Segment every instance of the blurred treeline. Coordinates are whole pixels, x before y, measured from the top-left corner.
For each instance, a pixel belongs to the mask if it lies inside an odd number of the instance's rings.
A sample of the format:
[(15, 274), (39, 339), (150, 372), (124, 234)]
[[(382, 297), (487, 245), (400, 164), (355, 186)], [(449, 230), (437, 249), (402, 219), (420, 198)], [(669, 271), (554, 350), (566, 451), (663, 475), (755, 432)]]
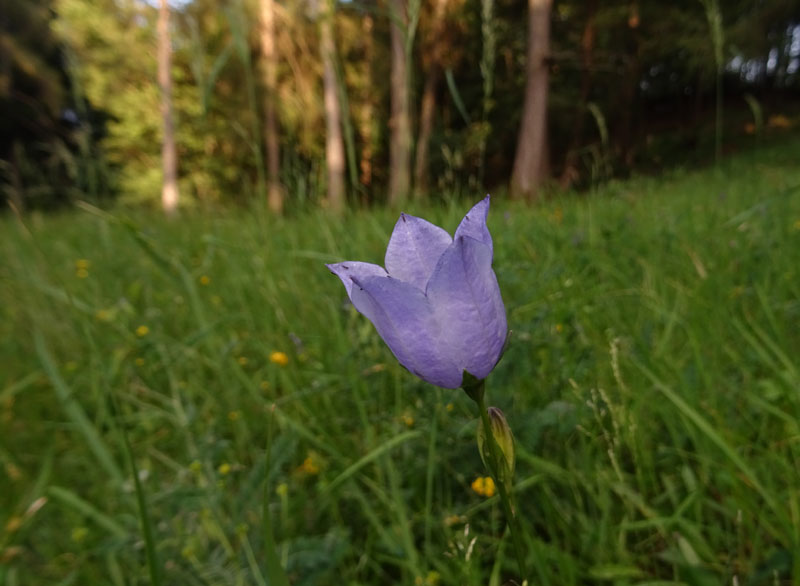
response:
[[(526, 91), (529, 9), (544, 4), (551, 31), (545, 58), (548, 89), (543, 188), (588, 187), (611, 177), (715, 160), (715, 136), (722, 153), (792, 127), (800, 94), (800, 0), (555, 0), (401, 0), (175, 0), (170, 2), (171, 92), (181, 205), (241, 203), (267, 194), (270, 180), (279, 185), (284, 209), (330, 202), (331, 164), (339, 165), (344, 197), (352, 203), (382, 203), (398, 188), (415, 197), (506, 189), (512, 175)], [(0, 186), (6, 198), (20, 208), (49, 207), (76, 200), (157, 204), (161, 196), (163, 121), (157, 71), (158, 0), (0, 0)], [(392, 27), (399, 29), (407, 68), (402, 78), (408, 91), (409, 153), (401, 164), (391, 156), (394, 105)], [(265, 3), (272, 12), (273, 78), (265, 59)], [(408, 184), (390, 185), (397, 164), (407, 165)], [(269, 167), (270, 131), (277, 135), (277, 172)], [(265, 127), (266, 103), (274, 108), (275, 129)], [(325, 97), (334, 99), (341, 115), (333, 118)], [(339, 149), (344, 160), (331, 162), (331, 149)]]

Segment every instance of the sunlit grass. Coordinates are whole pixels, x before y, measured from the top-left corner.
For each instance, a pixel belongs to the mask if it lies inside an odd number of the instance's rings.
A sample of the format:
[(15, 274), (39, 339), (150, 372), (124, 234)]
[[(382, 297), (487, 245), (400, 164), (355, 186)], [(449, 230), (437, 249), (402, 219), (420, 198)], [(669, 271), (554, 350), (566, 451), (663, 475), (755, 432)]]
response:
[[(0, 310), (0, 584), (144, 584), (151, 579), (125, 437), (136, 465), (162, 584), (267, 584), (261, 511), (265, 477), (276, 550), (293, 584), (502, 584), (516, 575), (509, 543), (503, 542), (502, 510), (483, 479), (471, 402), (462, 392), (433, 389), (400, 369), (369, 323), (346, 304), (341, 285), (322, 264), (355, 257), (380, 263), (396, 214), (385, 210), (351, 212), (343, 221), (316, 212), (277, 221), (258, 213), (188, 214), (176, 222), (140, 215), (79, 212), (3, 221)], [(612, 184), (591, 195), (558, 199), (530, 209), (495, 198), (489, 220), (495, 243), (495, 267), (509, 314), (513, 343), (488, 383), (488, 402), (502, 407), (517, 437), (517, 499), (529, 536), (530, 581), (541, 584), (634, 583), (786, 583), (800, 576), (800, 394), (800, 172), (796, 142), (729, 161), (721, 170)], [(411, 204), (407, 210), (453, 230), (472, 200), (437, 208)], [(265, 456), (269, 421), (274, 424), (269, 463)]]

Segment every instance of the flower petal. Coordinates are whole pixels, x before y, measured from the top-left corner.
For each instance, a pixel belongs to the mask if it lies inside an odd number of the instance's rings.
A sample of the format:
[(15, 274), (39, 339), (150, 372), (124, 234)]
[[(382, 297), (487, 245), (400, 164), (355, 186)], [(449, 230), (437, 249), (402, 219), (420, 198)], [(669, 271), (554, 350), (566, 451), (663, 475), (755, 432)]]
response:
[(374, 324), (379, 334), (402, 365), (417, 376), (435, 385), (447, 388), (457, 388), (461, 383), (462, 369), (458, 367), (449, 348), (443, 342), (441, 329), (437, 323), (431, 306), (423, 292), (411, 284), (389, 277), (374, 277), (355, 279), (351, 299), (355, 307)]
[(386, 251), (385, 260), (385, 267), (390, 276), (409, 283), (424, 291), (427, 282), (436, 265), (439, 258), (444, 251), (452, 242), (450, 235), (443, 229), (423, 219), (402, 213), (395, 226)]
[(450, 355), (454, 357), (460, 367), (481, 380), (488, 375), (501, 356), (507, 334), (507, 324), (505, 310), (495, 274), (491, 267), (492, 249), (486, 244), (471, 237), (461, 236), (444, 252), (429, 282), (426, 293), (432, 306), (436, 321), (441, 325)]
[(454, 240), (461, 236), (468, 236), (486, 244), (493, 253), (493, 243), (486, 222), (490, 205), (490, 197), (488, 194), (484, 199), (479, 202), (464, 216), (455, 233)]
[(326, 267), (334, 274), (340, 278), (346, 289), (348, 296), (352, 299), (353, 279), (363, 280), (369, 277), (380, 276), (386, 277), (387, 274), (384, 268), (374, 264), (357, 261), (347, 261), (333, 264), (326, 264)]

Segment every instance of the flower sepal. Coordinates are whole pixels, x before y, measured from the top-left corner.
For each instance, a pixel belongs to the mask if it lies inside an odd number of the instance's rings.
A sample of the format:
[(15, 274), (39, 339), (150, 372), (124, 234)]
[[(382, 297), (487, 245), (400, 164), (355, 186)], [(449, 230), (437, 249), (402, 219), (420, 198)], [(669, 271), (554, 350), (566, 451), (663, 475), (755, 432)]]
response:
[(483, 398), (485, 390), (485, 379), (479, 379), (464, 369), (463, 373), (461, 387), (470, 398), (478, 404), (480, 404)]

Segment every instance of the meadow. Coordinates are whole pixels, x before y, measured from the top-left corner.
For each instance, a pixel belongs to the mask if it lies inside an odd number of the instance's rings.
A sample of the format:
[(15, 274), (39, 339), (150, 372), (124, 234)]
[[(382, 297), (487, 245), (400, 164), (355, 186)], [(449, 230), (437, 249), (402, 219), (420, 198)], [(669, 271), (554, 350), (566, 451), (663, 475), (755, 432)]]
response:
[[(475, 445), (476, 413), (467, 395), (424, 384), (399, 366), (370, 323), (350, 306), (341, 284), (323, 263), (354, 259), (380, 263), (398, 211), (353, 209), (340, 219), (316, 209), (278, 220), (256, 209), (185, 213), (174, 222), (147, 213), (79, 207), (66, 213), (2, 218), (0, 295), (0, 585), (88, 584), (269, 585), (262, 507), (266, 501), (277, 553), (293, 585), (500, 585), (519, 580), (498, 499), (472, 487), (485, 473)], [(486, 383), (488, 404), (502, 407), (517, 438), (516, 492), (532, 585), (800, 584), (800, 142), (793, 140), (734, 156), (715, 169), (609, 183), (587, 194), (556, 197), (530, 208), (495, 196), (489, 218), (495, 249), (494, 263), (512, 329), (510, 348)], [(404, 209), (451, 230), (482, 193), (437, 205), (410, 202)], [(158, 558), (155, 578), (147, 555)]]

